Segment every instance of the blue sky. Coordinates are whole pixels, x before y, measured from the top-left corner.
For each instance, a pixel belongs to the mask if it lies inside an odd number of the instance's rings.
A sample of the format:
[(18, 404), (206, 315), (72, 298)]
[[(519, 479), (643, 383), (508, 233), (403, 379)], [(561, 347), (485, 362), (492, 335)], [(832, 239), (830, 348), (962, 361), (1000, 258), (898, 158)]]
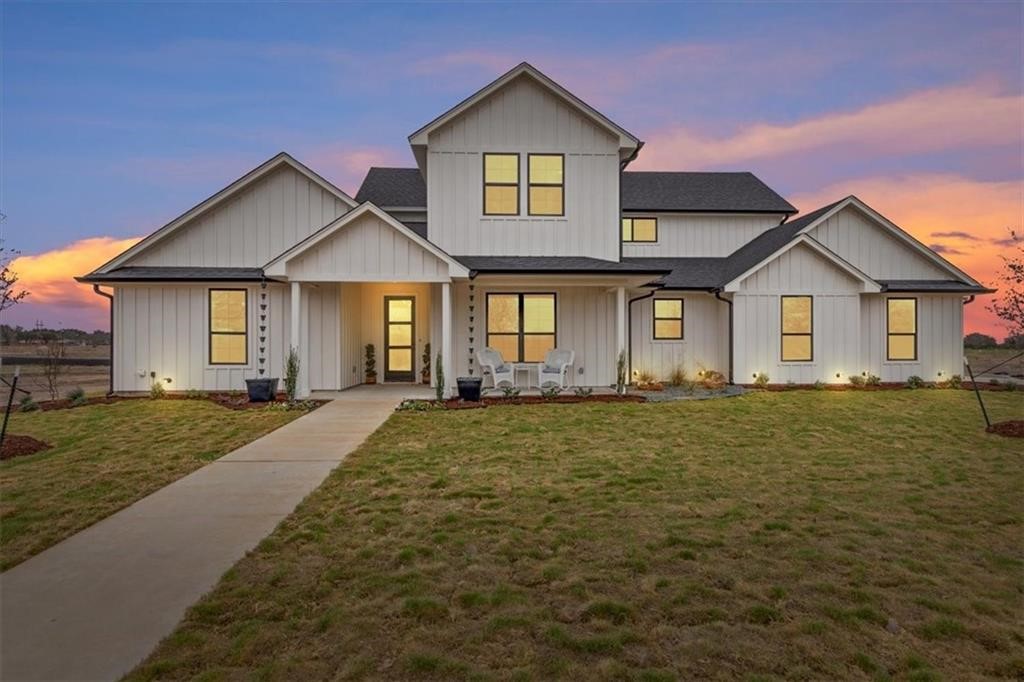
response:
[(352, 193), (370, 165), (413, 165), (405, 139), (409, 133), (521, 60), (532, 63), (648, 142), (637, 167), (668, 169), (750, 169), (789, 198), (817, 200), (818, 195), (885, 179), (945, 175), (984, 185), (1021, 182), (1021, 135), (1006, 120), (1021, 98), (1021, 4), (743, 3), (290, 4), (50, 3), (3, 3), (3, 136), (0, 210), (8, 216), (3, 226), (7, 245), (37, 255), (91, 237), (128, 238), (147, 234), (280, 150), (288, 151)]

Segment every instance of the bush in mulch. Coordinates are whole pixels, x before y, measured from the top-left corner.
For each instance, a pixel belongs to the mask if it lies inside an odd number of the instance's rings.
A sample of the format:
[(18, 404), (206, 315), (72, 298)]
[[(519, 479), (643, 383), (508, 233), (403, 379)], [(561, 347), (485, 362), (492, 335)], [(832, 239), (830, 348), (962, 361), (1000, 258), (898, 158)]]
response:
[[(235, 410), (256, 409), (268, 406), (287, 406), (288, 402), (284, 393), (279, 393), (272, 402), (250, 402), (246, 393), (218, 393), (190, 392), (188, 393), (167, 394), (155, 400), (208, 400), (225, 408)], [(90, 405), (111, 404), (126, 400), (154, 399), (148, 395), (118, 396), (104, 396), (98, 397), (52, 400), (33, 403), (32, 410), (47, 411), (67, 409)], [(290, 407), (297, 409), (312, 410), (327, 402), (322, 400), (303, 400)], [(14, 410), (31, 411), (15, 405)]]
[(1008, 437), (1024, 438), (1024, 420), (1010, 420), (1008, 421), (1000, 422), (987, 427), (986, 432), (1003, 436)]
[(43, 451), (52, 447), (51, 445), (30, 436), (10, 434), (7, 434), (0, 449), (0, 460), (5, 460), (17, 457), (30, 455)]
[(409, 399), (403, 401), (397, 409), (401, 411), (428, 411), (442, 409), (452, 410), (485, 408), (494, 405), (555, 404), (570, 404), (592, 402), (614, 403), (629, 402), (637, 403), (646, 402), (646, 397), (635, 395), (622, 396), (607, 394), (582, 396), (578, 395), (561, 395), (549, 398), (540, 396), (496, 397), (484, 397), (479, 401), (465, 401), (458, 398), (451, 398), (439, 403), (437, 401)]

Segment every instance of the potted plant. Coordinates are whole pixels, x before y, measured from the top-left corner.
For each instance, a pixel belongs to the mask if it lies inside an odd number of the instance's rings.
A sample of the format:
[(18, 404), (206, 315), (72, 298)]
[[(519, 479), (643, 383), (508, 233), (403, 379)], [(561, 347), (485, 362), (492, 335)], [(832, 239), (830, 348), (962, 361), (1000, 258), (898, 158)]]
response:
[(479, 402), (481, 397), (481, 391), (483, 379), (480, 377), (469, 376), (471, 377), (457, 377), (457, 383), (459, 398), (464, 401)]
[(245, 380), (249, 402), (268, 402), (275, 399), (279, 378), (257, 378)]
[(421, 358), (421, 380), (423, 384), (430, 384), (431, 364), (431, 345), (428, 341), (424, 346)]
[(377, 375), (376, 368), (375, 349), (374, 344), (367, 344), (365, 347), (365, 384), (375, 384)]

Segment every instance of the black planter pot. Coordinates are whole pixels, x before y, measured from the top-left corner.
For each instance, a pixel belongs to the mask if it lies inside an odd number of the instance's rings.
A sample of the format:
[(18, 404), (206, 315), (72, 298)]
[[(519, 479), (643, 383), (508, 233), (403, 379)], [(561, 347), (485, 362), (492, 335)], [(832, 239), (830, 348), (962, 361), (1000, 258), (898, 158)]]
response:
[(268, 402), (275, 399), (279, 378), (266, 378), (264, 379), (246, 379), (246, 384), (249, 402)]
[(479, 402), (481, 395), (481, 390), (483, 379), (479, 377), (458, 377), (457, 383), (459, 398), (464, 401)]

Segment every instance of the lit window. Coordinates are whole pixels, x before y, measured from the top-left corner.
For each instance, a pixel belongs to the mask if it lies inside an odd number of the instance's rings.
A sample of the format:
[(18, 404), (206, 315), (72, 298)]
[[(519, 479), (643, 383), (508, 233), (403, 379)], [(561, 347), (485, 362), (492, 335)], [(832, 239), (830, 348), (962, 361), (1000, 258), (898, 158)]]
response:
[(529, 166), (528, 211), (529, 215), (540, 215), (559, 216), (564, 215), (564, 159), (563, 155), (543, 154), (529, 154)]
[(917, 298), (888, 298), (887, 303), (887, 360), (916, 360), (917, 339)]
[(519, 215), (519, 156), (515, 154), (484, 154), (484, 215)]
[(657, 242), (657, 218), (622, 218), (622, 242)]
[(546, 353), (556, 346), (555, 294), (543, 294), (495, 293), (487, 295), (487, 345), (499, 351), (506, 362), (543, 362)]
[(658, 340), (683, 340), (683, 299), (676, 299), (660, 298), (653, 301), (653, 339)]
[(209, 364), (247, 364), (247, 292), (243, 289), (209, 289)]
[(811, 296), (782, 296), (781, 303), (781, 357), (782, 361), (811, 361), (813, 357), (813, 308)]

